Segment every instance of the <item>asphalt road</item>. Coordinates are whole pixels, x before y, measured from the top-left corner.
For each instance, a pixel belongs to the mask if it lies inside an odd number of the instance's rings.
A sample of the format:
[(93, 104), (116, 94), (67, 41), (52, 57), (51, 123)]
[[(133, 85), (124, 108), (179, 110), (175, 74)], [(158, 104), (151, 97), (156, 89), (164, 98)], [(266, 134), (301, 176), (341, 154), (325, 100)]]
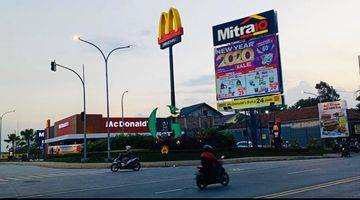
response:
[(124, 170), (114, 173), (106, 169), (54, 169), (31, 166), (7, 165), (0, 165), (0, 198), (10, 197), (25, 198), (44, 198), (55, 197), (59, 198), (76, 197), (80, 198), (103, 197), (133, 197), (156, 198), (183, 197), (187, 198), (194, 197), (249, 197), (253, 198), (262, 197), (272, 198), (317, 197), (355, 197), (360, 198), (360, 154), (353, 154), (352, 158), (339, 158), (283, 161), (261, 162), (234, 164), (224, 165), (230, 176), (229, 186), (213, 185), (202, 191), (196, 188), (194, 174), (196, 170), (196, 166), (182, 167), (152, 168), (145, 168), (137, 172)]

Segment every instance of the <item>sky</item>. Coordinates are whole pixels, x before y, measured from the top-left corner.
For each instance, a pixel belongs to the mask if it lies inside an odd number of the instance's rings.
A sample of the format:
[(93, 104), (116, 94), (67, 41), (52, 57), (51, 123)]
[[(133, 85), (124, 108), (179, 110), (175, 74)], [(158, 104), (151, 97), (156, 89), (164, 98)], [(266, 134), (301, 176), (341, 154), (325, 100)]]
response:
[[(360, 53), (360, 17), (360, 1), (320, 0), (221, 0), (183, 0), (179, 1), (151, 0), (126, 1), (94, 0), (61, 1), (51, 0), (44, 1), (36, 0), (3, 0), (0, 4), (0, 114), (14, 108), (17, 112), (6, 115), (3, 120), (2, 139), (10, 133), (28, 128), (43, 129), (48, 118), (52, 124), (56, 121), (81, 112), (83, 108), (82, 89), (80, 80), (68, 70), (59, 69), (55, 72), (50, 71), (50, 62), (55, 59), (58, 64), (65, 65), (81, 73), (81, 65), (85, 66), (87, 101), (87, 113), (106, 115), (105, 70), (104, 62), (99, 52), (92, 46), (72, 40), (73, 36), (77, 35), (100, 46), (106, 53), (117, 46), (134, 45), (129, 49), (118, 50), (110, 56), (108, 65), (109, 83), (110, 116), (121, 116), (121, 96), (124, 91), (128, 90), (124, 97), (124, 114), (129, 117), (148, 117), (154, 108), (159, 107), (158, 116), (167, 116), (170, 102), (169, 63), (167, 50), (160, 50), (157, 40), (158, 23), (161, 12), (167, 12), (171, 6), (179, 10), (184, 30), (182, 42), (173, 47), (176, 100), (176, 105), (180, 108), (194, 104), (205, 102), (216, 108), (215, 77), (213, 58), (214, 52), (212, 41), (212, 26), (273, 9), (277, 11), (278, 19), (280, 48), (284, 86), (285, 103), (292, 106), (298, 99), (310, 97), (300, 91), (316, 92), (315, 84), (323, 80), (341, 91), (355, 91), (360, 87), (358, 56)], [(355, 107), (356, 103), (353, 93), (339, 92), (341, 98), (346, 100), (349, 107)]]

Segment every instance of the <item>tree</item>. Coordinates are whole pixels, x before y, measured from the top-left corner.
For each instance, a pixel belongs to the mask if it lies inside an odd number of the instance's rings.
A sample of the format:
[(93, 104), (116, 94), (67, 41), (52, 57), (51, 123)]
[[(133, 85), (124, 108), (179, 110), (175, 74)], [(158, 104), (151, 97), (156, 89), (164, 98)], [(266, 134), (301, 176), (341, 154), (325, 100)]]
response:
[(20, 136), (21, 135), (23, 140), (26, 141), (27, 147), (27, 157), (29, 158), (30, 149), (31, 145), (30, 147), (30, 141), (33, 141), (35, 136), (34, 133), (33, 129), (27, 129), (25, 130), (20, 132)]
[(321, 99), (321, 102), (327, 102), (336, 101), (340, 100), (340, 95), (337, 93), (336, 92), (334, 88), (327, 83), (322, 81), (319, 82), (321, 83), (316, 84), (315, 88), (318, 90), (318, 94), (320, 99)]
[(309, 97), (306, 99), (301, 99), (297, 101), (294, 105), (289, 108), (291, 109), (296, 109), (306, 107), (317, 106), (319, 102), (319, 98), (315, 98)]
[(20, 137), (15, 134), (17, 133), (11, 133), (13, 134), (8, 134), (8, 139), (3, 140), (8, 143), (11, 143), (12, 144), (12, 148), (15, 156), (15, 151), (16, 147), (20, 142), (21, 141)]

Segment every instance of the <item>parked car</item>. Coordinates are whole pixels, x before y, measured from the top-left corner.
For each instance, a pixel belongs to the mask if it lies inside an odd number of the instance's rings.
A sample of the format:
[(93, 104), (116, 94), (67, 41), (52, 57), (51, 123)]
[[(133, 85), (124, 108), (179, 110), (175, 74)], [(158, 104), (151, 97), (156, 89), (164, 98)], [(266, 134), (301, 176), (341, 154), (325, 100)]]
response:
[(252, 148), (253, 146), (251, 141), (241, 141), (236, 143), (236, 148)]

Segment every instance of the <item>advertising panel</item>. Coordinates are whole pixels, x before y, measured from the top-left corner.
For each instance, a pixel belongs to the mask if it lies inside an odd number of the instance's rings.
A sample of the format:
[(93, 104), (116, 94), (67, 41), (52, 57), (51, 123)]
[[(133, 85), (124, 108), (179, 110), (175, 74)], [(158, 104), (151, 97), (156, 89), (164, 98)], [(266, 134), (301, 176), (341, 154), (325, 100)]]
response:
[(278, 49), (278, 40), (276, 35), (270, 35), (235, 44), (231, 44), (224, 47), (215, 48), (215, 64), (216, 86), (217, 100), (221, 100), (239, 98), (244, 98), (248, 97), (282, 93), (282, 79), (280, 73), (280, 61)]
[(348, 137), (349, 133), (347, 117), (346, 109), (347, 109), (346, 101), (341, 101), (329, 102), (323, 103), (319, 103), (318, 106), (319, 114), (320, 126), (321, 138), (329, 138), (344, 137)]
[(274, 10), (270, 10), (265, 12), (253, 15), (240, 19), (225, 23), (217, 25), (212, 27), (213, 35), (213, 42), (214, 46), (225, 44), (258, 36), (261, 36), (269, 34), (274, 34), (278, 32), (277, 21), (276, 14)]
[(75, 134), (76, 132), (76, 115), (72, 115), (74, 116), (71, 116), (61, 120), (54, 123), (55, 135), (55, 137), (57, 137), (69, 134)]
[(70, 153), (81, 153), (82, 145), (83, 144), (75, 144), (73, 145), (62, 145), (48, 146), (48, 151), (47, 153), (51, 155), (62, 155)]
[(267, 96), (257, 97), (242, 99), (238, 99), (231, 101), (226, 101), (217, 103), (217, 107), (219, 111), (228, 111), (238, 109), (257, 108), (261, 107), (270, 106), (271, 103), (274, 103), (274, 105), (281, 105), (282, 103), (282, 96), (281, 94), (277, 94), (275, 95), (271, 95)]

